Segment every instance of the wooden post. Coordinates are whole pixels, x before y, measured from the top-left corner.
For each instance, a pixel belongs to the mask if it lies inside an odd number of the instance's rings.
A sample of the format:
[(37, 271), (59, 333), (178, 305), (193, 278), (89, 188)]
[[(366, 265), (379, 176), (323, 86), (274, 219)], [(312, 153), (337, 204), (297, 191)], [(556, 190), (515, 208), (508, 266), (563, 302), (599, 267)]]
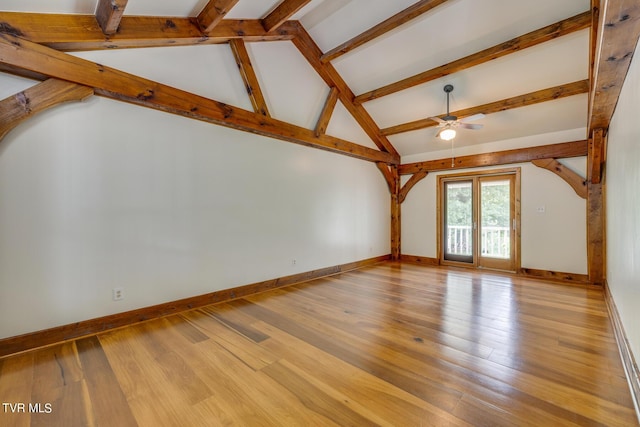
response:
[(390, 166), (392, 180), (394, 185), (390, 185), (391, 199), (391, 254), (392, 260), (396, 261), (400, 260), (401, 254), (401, 213), (400, 190), (400, 180), (397, 166), (395, 165)]
[(388, 186), (390, 194), (390, 236), (391, 260), (398, 261), (401, 257), (401, 202), (400, 175), (397, 165), (387, 165), (386, 163), (378, 162), (376, 164), (381, 172)]
[(604, 283), (606, 271), (605, 269), (606, 261), (605, 238), (605, 217), (604, 200), (605, 190), (603, 181), (600, 175), (602, 171), (600, 164), (603, 157), (602, 152), (606, 143), (603, 129), (599, 128), (594, 130), (589, 141), (588, 159), (587, 200), (587, 251), (588, 271), (589, 281), (594, 284), (601, 285)]

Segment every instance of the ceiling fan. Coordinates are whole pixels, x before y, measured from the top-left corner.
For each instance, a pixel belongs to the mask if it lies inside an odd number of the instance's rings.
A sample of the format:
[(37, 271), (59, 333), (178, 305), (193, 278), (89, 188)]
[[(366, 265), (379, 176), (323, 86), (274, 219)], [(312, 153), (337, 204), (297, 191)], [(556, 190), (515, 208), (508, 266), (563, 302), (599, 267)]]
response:
[(459, 119), (458, 117), (451, 115), (449, 110), (450, 102), (450, 94), (454, 88), (452, 84), (447, 84), (444, 88), (444, 92), (446, 93), (447, 101), (447, 112), (445, 116), (441, 118), (439, 117), (430, 117), (431, 120), (438, 122), (439, 131), (437, 132), (436, 136), (446, 141), (452, 140), (456, 135), (455, 127), (457, 127), (474, 130), (481, 129), (484, 125), (468, 123), (474, 121), (484, 118), (484, 114), (481, 113)]

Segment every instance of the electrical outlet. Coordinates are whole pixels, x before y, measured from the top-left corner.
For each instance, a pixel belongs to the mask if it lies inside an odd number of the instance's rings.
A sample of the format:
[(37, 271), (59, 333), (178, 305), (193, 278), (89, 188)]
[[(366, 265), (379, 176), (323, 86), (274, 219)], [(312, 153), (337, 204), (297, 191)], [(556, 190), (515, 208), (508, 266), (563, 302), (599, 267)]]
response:
[(113, 288), (112, 291), (112, 297), (113, 301), (117, 301), (125, 299), (124, 298), (124, 288)]
[(297, 260), (296, 259), (292, 259), (291, 264), (293, 266), (295, 266), (297, 264)]
[(543, 204), (542, 206), (538, 206), (536, 209), (536, 212), (540, 214), (541, 214), (545, 213), (546, 209), (546, 208)]

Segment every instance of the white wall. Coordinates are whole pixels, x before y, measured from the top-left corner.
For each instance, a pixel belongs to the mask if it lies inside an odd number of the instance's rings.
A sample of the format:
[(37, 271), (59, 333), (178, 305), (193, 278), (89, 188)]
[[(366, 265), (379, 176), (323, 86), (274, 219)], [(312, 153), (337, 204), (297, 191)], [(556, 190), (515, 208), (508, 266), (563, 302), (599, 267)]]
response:
[[(587, 274), (586, 243), (586, 201), (578, 196), (571, 187), (555, 174), (527, 163), (489, 168), (475, 168), (467, 171), (516, 167), (521, 167), (521, 259), (523, 268), (528, 268), (580, 274)], [(437, 177), (447, 172), (429, 174), (412, 189), (402, 206), (402, 254), (436, 258), (437, 221), (436, 217)], [(456, 149), (454, 153), (458, 156), (511, 149), (532, 145), (543, 145), (584, 139), (584, 128), (576, 130), (492, 143), (479, 146)], [(403, 163), (451, 157), (451, 150), (446, 150), (427, 154), (404, 157)], [(585, 177), (586, 157), (562, 160), (566, 166)], [(542, 206), (546, 208), (544, 214), (538, 213), (537, 208)], [(465, 172), (458, 170), (453, 173)]]
[[(372, 163), (195, 121), (94, 96), (88, 101), (58, 107), (25, 122), (9, 134), (0, 144), (0, 338), (6, 337), (305, 271), (360, 260), (389, 253), (389, 196), (385, 180)], [(194, 91), (243, 108), (251, 108), (227, 46), (204, 46), (186, 62), (184, 49), (154, 49), (82, 53), (84, 57)], [(295, 48), (275, 43), (263, 45), (299, 68), (300, 80), (271, 75), (266, 81), (281, 85), (290, 80), (293, 111), (286, 111), (286, 103), (276, 99), (274, 111), (305, 123), (313, 123), (327, 91), (322, 82), (297, 59)], [(34, 83), (5, 75), (0, 76), (0, 97), (8, 96)], [(114, 302), (110, 295), (114, 287), (124, 287), (125, 300)]]
[(636, 359), (640, 361), (640, 123), (637, 118), (640, 107), (640, 59), (636, 51), (619, 99), (609, 130), (606, 172), (607, 240), (607, 282), (620, 315), (632, 350)]

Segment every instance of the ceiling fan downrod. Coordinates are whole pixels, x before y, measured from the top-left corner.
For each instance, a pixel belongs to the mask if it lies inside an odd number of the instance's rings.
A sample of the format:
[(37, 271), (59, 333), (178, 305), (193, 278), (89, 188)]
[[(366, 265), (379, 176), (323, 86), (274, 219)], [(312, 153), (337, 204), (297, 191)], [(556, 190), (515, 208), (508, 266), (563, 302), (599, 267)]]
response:
[(445, 117), (443, 117), (443, 120), (448, 121), (452, 120), (454, 121), (458, 118), (450, 115), (450, 93), (454, 90), (454, 86), (450, 84), (448, 84), (444, 86), (444, 92), (446, 93), (447, 101), (447, 113)]

